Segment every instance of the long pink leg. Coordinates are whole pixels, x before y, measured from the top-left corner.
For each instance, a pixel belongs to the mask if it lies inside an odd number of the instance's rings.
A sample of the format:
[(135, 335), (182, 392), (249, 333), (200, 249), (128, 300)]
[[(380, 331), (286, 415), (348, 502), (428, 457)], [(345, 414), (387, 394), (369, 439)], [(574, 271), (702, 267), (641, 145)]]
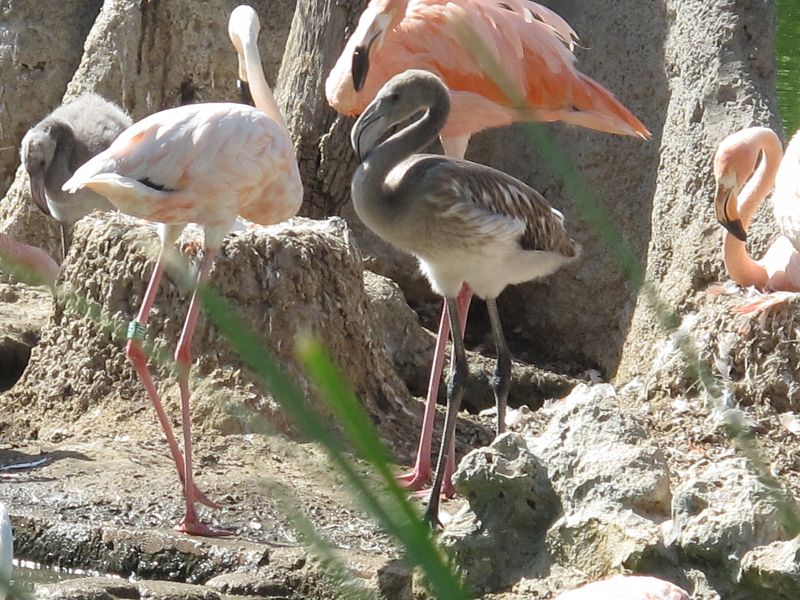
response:
[(188, 312), (175, 354), (175, 358), (177, 365), (179, 387), (181, 398), (182, 425), (184, 442), (185, 464), (185, 477), (184, 492), (186, 503), (186, 513), (184, 519), (174, 528), (179, 531), (195, 535), (211, 536), (232, 535), (230, 531), (212, 528), (200, 521), (195, 508), (195, 503), (198, 499), (198, 491), (193, 482), (190, 404), (189, 375), (191, 364), (191, 341), (196, 326), (200, 303), (198, 296), (198, 289), (208, 278), (217, 248), (206, 247), (197, 280), (197, 287), (193, 293)]
[[(185, 483), (185, 468), (183, 456), (178, 446), (169, 421), (159, 397), (147, 364), (147, 357), (141, 345), (146, 325), (164, 269), (164, 265), (172, 240), (167, 240), (161, 250), (144, 298), (135, 322), (132, 322), (126, 346), (126, 355), (134, 367), (155, 409), (158, 419), (166, 438), (182, 484)], [(217, 504), (208, 499), (203, 493), (195, 488), (196, 500), (212, 508), (220, 508)]]
[[(400, 477), (400, 481), (411, 490), (420, 490), (431, 481), (432, 475), (431, 455), (433, 426), (439, 386), (441, 379), (447, 343), (450, 332), (449, 318), (446, 301), (444, 301), (437, 339), (427, 395), (420, 442), (414, 468), (411, 472)], [(463, 284), (456, 301), (458, 309), (459, 324), (463, 335), (465, 330), (472, 292), (467, 284)], [(443, 491), (447, 497), (452, 497), (454, 490), (452, 486), (451, 476), (455, 468), (454, 442), (450, 448), (443, 486)]]

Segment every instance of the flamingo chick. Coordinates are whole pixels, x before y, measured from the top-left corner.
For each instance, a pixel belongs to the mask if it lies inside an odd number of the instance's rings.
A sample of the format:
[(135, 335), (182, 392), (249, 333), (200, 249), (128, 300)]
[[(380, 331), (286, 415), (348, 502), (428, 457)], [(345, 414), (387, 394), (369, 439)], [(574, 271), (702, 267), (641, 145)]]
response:
[(558, 595), (555, 600), (691, 600), (688, 592), (669, 582), (654, 577), (642, 576), (628, 576), (618, 575), (605, 580), (591, 583)]
[[(746, 248), (747, 230), (753, 216), (775, 184), (777, 174), (784, 170), (785, 160), (781, 161), (783, 152), (780, 140), (772, 130), (762, 127), (751, 127), (730, 135), (721, 142), (714, 156), (714, 171), (717, 187), (714, 203), (717, 220), (726, 228), (723, 238), (723, 259), (726, 271), (733, 281), (744, 287), (753, 286), (762, 291), (800, 292), (800, 255), (788, 237), (779, 235), (760, 260), (751, 259)], [(778, 199), (793, 195), (797, 203), (797, 182), (784, 175), (778, 181), (774, 196), (775, 200), (776, 220), (781, 221), (778, 214), (781, 203)], [(775, 304), (774, 300), (767, 297), (737, 308), (737, 312), (754, 312)], [(782, 301), (788, 296), (782, 294), (777, 297)], [(796, 144), (800, 150), (800, 137)], [(788, 216), (783, 222), (792, 220)]]
[(176, 529), (196, 535), (225, 534), (200, 522), (195, 509), (195, 501), (215, 507), (193, 484), (188, 377), (191, 363), (190, 348), (199, 308), (195, 289), (175, 355), (180, 390), (185, 459), (181, 456), (148, 369), (141, 343), (168, 252), (187, 223), (197, 223), (204, 229), (204, 253), (198, 274), (198, 286), (206, 281), (215, 255), (238, 215), (259, 224), (268, 225), (288, 219), (297, 213), (302, 199), (302, 187), (292, 142), (265, 78), (256, 44), (260, 24), (254, 9), (241, 5), (230, 14), (229, 33), (239, 58), (240, 76), (247, 80), (257, 108), (237, 104), (213, 103), (184, 106), (152, 114), (125, 131), (108, 149), (80, 168), (64, 187), (70, 191), (89, 188), (107, 197), (114, 205), (127, 214), (161, 223), (161, 250), (139, 313), (129, 328), (126, 351), (153, 402), (182, 481), (186, 503), (186, 514)]
[(133, 124), (132, 119), (118, 106), (93, 93), (85, 93), (74, 100), (57, 108), (38, 123), (27, 131), (22, 141), (20, 154), (22, 163), (29, 176), (32, 200), (44, 214), (52, 217), (60, 222), (63, 260), (69, 247), (71, 228), (76, 221), (95, 210), (112, 210), (112, 206), (104, 197), (86, 188), (72, 195), (63, 191), (62, 186), (73, 174), (78, 167), (108, 147), (120, 133)]
[[(439, 76), (451, 91), (451, 110), (439, 134), (445, 155), (463, 159), (470, 137), (481, 130), (523, 120), (544, 121), (562, 121), (601, 131), (649, 139), (651, 132), (606, 89), (576, 68), (573, 50), (577, 35), (566, 21), (547, 7), (525, 0), (371, 0), (326, 81), (326, 96), (330, 105), (339, 112), (348, 115), (359, 115), (382, 86), (392, 77), (408, 69), (424, 69)], [(431, 479), (430, 461), (433, 419), (449, 329), (447, 306), (444, 302), (428, 389), (421, 439), (413, 471), (402, 478), (411, 489), (419, 489)], [(526, 106), (521, 110), (496, 83), (497, 74), (490, 73), (473, 48), (464, 44), (462, 32), (465, 24), (479, 37), (496, 64), (502, 65), (509, 80), (524, 97)], [(456, 300), (463, 313), (459, 320), (463, 333), (472, 294), (466, 285)], [(447, 471), (454, 471), (454, 452), (451, 448)], [(497, 433), (504, 431), (503, 419), (498, 416)], [(446, 487), (445, 493), (452, 496), (453, 490)]]
[[(542, 196), (522, 182), (495, 169), (467, 161), (426, 154), (415, 154), (434, 139), (446, 122), (450, 108), (450, 94), (440, 78), (426, 71), (412, 69), (391, 79), (355, 123), (350, 138), (361, 163), (352, 180), (352, 193), (355, 210), (364, 223), (383, 239), (416, 256), (433, 289), (446, 299), (452, 331), (454, 360), (448, 385), (447, 414), (435, 478), (426, 514), (428, 522), (438, 523), (438, 508), (449, 447), (454, 437), (455, 425), (468, 374), (468, 370), (456, 299), (464, 283), (486, 301), (498, 357), (493, 385), (499, 419), (503, 419), (510, 381), (511, 359), (504, 337), (495, 300), (505, 287), (544, 276), (579, 257), (580, 246), (568, 237), (561, 214), (552, 208)], [(426, 111), (420, 119), (379, 143), (392, 128), (422, 110)]]

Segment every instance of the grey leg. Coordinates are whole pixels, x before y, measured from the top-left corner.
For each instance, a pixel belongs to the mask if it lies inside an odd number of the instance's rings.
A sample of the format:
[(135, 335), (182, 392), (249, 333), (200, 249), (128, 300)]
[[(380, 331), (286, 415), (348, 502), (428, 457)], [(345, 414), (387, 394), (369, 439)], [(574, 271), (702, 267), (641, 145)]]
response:
[(70, 233), (68, 225), (62, 221), (60, 222), (62, 249), (62, 263), (64, 262), (71, 242), (70, 237)]
[(469, 373), (464, 343), (458, 319), (458, 313), (456, 299), (447, 297), (447, 304), (449, 315), (453, 345), (451, 369), (447, 389), (447, 405), (445, 426), (442, 437), (434, 482), (431, 490), (429, 502), (424, 517), (432, 526), (441, 525), (438, 517), (440, 497), (446, 466), (447, 457), (450, 440), (454, 438), (457, 416), (465, 390)]
[(511, 376), (511, 356), (506, 344), (495, 299), (487, 299), (486, 302), (497, 353), (497, 361), (495, 373), (491, 383), (495, 394), (497, 415), (497, 425), (496, 432), (498, 436), (505, 431), (505, 416)]

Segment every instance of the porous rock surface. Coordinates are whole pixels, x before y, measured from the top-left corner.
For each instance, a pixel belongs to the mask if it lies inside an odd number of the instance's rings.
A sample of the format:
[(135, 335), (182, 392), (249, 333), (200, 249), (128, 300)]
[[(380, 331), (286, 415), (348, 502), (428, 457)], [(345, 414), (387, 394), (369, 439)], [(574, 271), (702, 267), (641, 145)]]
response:
[[(791, 547), (774, 545), (785, 539), (785, 530), (767, 490), (741, 458), (697, 467), (697, 473), (671, 490), (669, 469), (643, 418), (623, 406), (610, 386), (580, 386), (565, 399), (554, 404), (544, 419), (523, 423), (519, 432), (502, 435), (487, 448), (475, 450), (464, 458), (455, 476), (457, 490), (469, 503), (445, 528), (441, 542), (453, 552), (468, 581), (478, 592), (507, 591), (485, 597), (518, 600), (535, 591), (546, 599), (560, 589), (617, 573), (638, 572), (659, 576), (692, 591), (695, 598), (745, 599), (753, 588), (777, 590), (774, 597), (789, 600), (796, 568)], [(784, 557), (770, 574), (759, 557), (771, 551)], [(752, 579), (744, 586), (739, 578), (740, 568)]]

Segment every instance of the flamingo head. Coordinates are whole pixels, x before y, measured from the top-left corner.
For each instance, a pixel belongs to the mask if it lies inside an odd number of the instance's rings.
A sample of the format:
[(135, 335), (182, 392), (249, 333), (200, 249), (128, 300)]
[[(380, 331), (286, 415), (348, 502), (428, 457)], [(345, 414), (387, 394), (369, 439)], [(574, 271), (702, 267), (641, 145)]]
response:
[(352, 75), (353, 85), (356, 93), (363, 88), (369, 69), (370, 56), (382, 47), (386, 32), (392, 29), (405, 15), (408, 0), (373, 0), (367, 7), (361, 17), (353, 37), (356, 43), (352, 56)]
[(745, 130), (727, 137), (719, 146), (715, 154), (713, 166), (717, 186), (714, 203), (716, 217), (719, 223), (738, 239), (746, 242), (747, 236), (739, 214), (738, 197), (741, 191), (756, 169), (760, 161), (761, 149), (759, 144), (753, 143), (753, 137), (749, 130)]
[(238, 84), (242, 97), (243, 103), (252, 104), (252, 98), (250, 94), (246, 63), (246, 55), (247, 49), (255, 49), (260, 28), (260, 23), (257, 13), (251, 6), (241, 5), (234, 9), (229, 18), (228, 30), (229, 36), (237, 52), (239, 77)]
[(57, 139), (52, 128), (46, 127), (35, 127), (28, 131), (22, 141), (21, 148), (21, 161), (29, 175), (31, 194), (33, 200), (39, 209), (46, 214), (51, 215), (47, 203), (45, 189), (45, 176), (55, 154), (57, 143)]
[(351, 132), (351, 143), (360, 161), (364, 161), (375, 148), (385, 139), (395, 133), (398, 126), (402, 127), (422, 111), (438, 105), (440, 110), (449, 112), (450, 101), (448, 89), (438, 76), (423, 70), (409, 69), (389, 80), (378, 92), (375, 98), (356, 121)]

